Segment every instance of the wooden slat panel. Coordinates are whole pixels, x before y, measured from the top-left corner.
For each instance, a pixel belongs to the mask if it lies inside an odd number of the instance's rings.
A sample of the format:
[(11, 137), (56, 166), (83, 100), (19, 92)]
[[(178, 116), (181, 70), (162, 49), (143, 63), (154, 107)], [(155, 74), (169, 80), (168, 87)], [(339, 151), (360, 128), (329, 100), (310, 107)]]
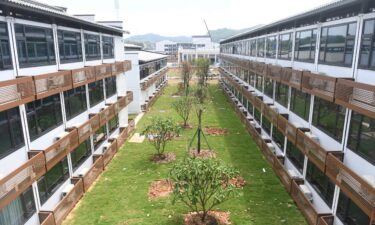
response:
[(56, 225), (60, 225), (79, 200), (80, 200), (83, 195), (84, 191), (82, 179), (74, 179), (73, 177), (72, 182), (74, 181), (75, 183), (74, 187), (58, 204), (53, 211)]
[(73, 88), (72, 83), (72, 74), (71, 76), (72, 71), (58, 71), (60, 72), (51, 73), (42, 75), (34, 76), (33, 77), (35, 88), (36, 99), (40, 99), (59, 93)]
[(127, 72), (131, 70), (132, 69), (132, 65), (130, 60), (125, 60), (124, 63), (124, 72)]
[(25, 163), (5, 177), (0, 180), (0, 209), (1, 209), (10, 203), (21, 194), (28, 188), (29, 188), (31, 184), (42, 176), (46, 171), (45, 157), (43, 152), (40, 152), (30, 159)]
[(288, 140), (294, 144), (296, 144), (297, 131), (297, 127), (296, 127), (291, 123), (282, 115), (281, 114), (278, 116), (277, 123), (277, 127), (280, 132), (285, 136), (289, 139)]
[(304, 71), (303, 73), (302, 86), (302, 90), (308, 93), (329, 101), (333, 102), (334, 101), (335, 91), (335, 86), (337, 78), (322, 75), (314, 74), (308, 71)]
[(293, 199), (296, 203), (299, 208), (302, 212), (306, 219), (310, 225), (316, 225), (318, 222), (319, 215), (318, 213), (312, 204), (306, 197), (299, 187), (299, 186), (296, 181), (293, 180), (292, 182), (291, 195)]
[(35, 92), (34, 83), (32, 77), (23, 77), (19, 78), (6, 81), (0, 81), (0, 110), (3, 111), (35, 100)]
[(263, 153), (263, 154), (267, 160), (272, 166), (274, 165), (276, 160), (278, 160), (276, 156), (269, 147), (268, 144), (272, 142), (271, 141), (267, 141), (263, 140), (262, 145), (261, 147), (260, 147)]
[(108, 77), (112, 76), (112, 64), (104, 64), (96, 66), (95, 65), (96, 71), (96, 80), (101, 80)]
[(329, 153), (327, 157), (326, 170), (326, 175), (334, 181), (347, 196), (371, 218), (373, 211), (375, 207), (375, 188), (360, 176), (354, 172), (345, 165), (337, 158), (333, 154)]
[(253, 104), (255, 108), (259, 110), (259, 112), (261, 112), (263, 103), (262, 99), (263, 100), (261, 96), (256, 96), (254, 99), (254, 100)]
[(333, 225), (334, 220), (334, 216), (330, 215), (326, 215), (328, 216), (321, 216), (318, 221), (318, 224), (316, 225)]
[(85, 192), (87, 192), (91, 186), (102, 172), (104, 168), (104, 166), (103, 157), (101, 156), (99, 157), (97, 157), (94, 163), (91, 167), (89, 171), (82, 177), (84, 189)]
[(46, 159), (47, 170), (49, 170), (59, 162), (69, 153), (77, 147), (79, 142), (78, 137), (78, 133), (77, 129), (72, 129), (68, 134), (51, 145), (51, 146), (44, 150)]
[(54, 216), (52, 212), (45, 212), (41, 211), (43, 212), (39, 212), (39, 220), (41, 225), (56, 225)]
[(292, 179), (289, 174), (286, 170), (283, 164), (280, 160), (275, 160), (273, 166), (273, 168), (275, 172), (278, 176), (282, 183), (286, 189), (289, 194), (291, 191)]
[(302, 80), (303, 72), (301, 71), (295, 70), (288, 67), (284, 67), (283, 69), (282, 67), (282, 74), (281, 83), (288, 85), (298, 90), (301, 90), (302, 86)]
[(117, 148), (117, 141), (115, 140), (113, 140), (112, 143), (111, 142), (109, 146), (104, 152), (104, 149), (103, 148), (104, 153), (103, 151), (103, 159), (104, 167), (106, 167), (112, 159), (116, 153), (118, 149)]
[(265, 76), (267, 71), (267, 64), (261, 63), (257, 62), (259, 63), (256, 63), (256, 73), (259, 75)]
[(92, 114), (89, 120), (77, 128), (79, 143), (80, 144), (87, 140), (91, 134), (92, 135), (100, 126), (100, 119), (98, 114)]
[(168, 69), (169, 68), (165, 68), (161, 70), (155, 74), (150, 77), (146, 80), (141, 83), (141, 90), (144, 91), (146, 90), (158, 80), (167, 73)]
[(275, 65), (268, 65), (266, 77), (276, 81), (279, 82), (281, 80), (282, 74), (282, 67)]
[(94, 82), (96, 77), (96, 70), (94, 66), (90, 66), (92, 67), (86, 67), (78, 69), (72, 70), (72, 79), (73, 87), (75, 88), (84, 85), (88, 83)]
[(335, 102), (343, 106), (351, 109), (359, 113), (367, 116), (371, 118), (375, 118), (375, 86), (343, 79), (338, 79), (336, 85)]
[(265, 103), (263, 103), (262, 106), (262, 110), (261, 112), (272, 124), (277, 125), (277, 124), (278, 114), (279, 116), (278, 112), (277, 112), (267, 104)]

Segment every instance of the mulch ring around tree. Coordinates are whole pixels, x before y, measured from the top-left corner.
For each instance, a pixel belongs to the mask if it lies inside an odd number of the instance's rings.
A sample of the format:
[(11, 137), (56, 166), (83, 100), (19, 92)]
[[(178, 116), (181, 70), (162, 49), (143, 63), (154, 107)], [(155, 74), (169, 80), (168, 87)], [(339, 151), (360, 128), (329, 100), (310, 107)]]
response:
[(242, 189), (246, 184), (246, 182), (244, 178), (240, 176), (238, 176), (234, 178), (230, 180), (229, 179), (229, 183), (237, 188), (241, 188)]
[(189, 155), (190, 157), (194, 157), (206, 159), (216, 158), (216, 153), (214, 151), (206, 149), (201, 149), (200, 153), (198, 155), (198, 151), (195, 149), (191, 149), (193, 150), (189, 150)]
[(230, 214), (229, 212), (209, 211), (205, 222), (202, 222), (201, 219), (200, 215), (195, 212), (193, 212), (184, 215), (184, 224), (187, 225), (227, 225), (231, 224), (230, 219)]
[(167, 196), (171, 193), (173, 192), (173, 185), (171, 181), (167, 180), (159, 180), (152, 182), (149, 188), (148, 195), (149, 199), (154, 199)]
[(204, 130), (205, 134), (213, 136), (218, 136), (227, 135), (229, 133), (228, 129), (222, 128), (205, 127)]
[(160, 154), (156, 154), (152, 156), (150, 160), (155, 163), (159, 164), (163, 164), (168, 163), (172, 161), (175, 161), (176, 159), (176, 154), (174, 153), (166, 153), (159, 155)]
[(180, 124), (181, 128), (186, 129), (191, 129), (194, 127), (192, 125), (186, 124), (188, 125)]

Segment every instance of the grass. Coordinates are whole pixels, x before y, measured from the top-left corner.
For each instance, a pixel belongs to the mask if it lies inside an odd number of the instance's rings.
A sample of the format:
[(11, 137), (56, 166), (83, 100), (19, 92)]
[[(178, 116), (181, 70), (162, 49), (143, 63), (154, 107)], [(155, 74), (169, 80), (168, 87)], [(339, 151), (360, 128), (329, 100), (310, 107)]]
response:
[[(150, 183), (155, 180), (167, 178), (169, 170), (173, 164), (159, 165), (154, 164), (149, 161), (150, 156), (155, 153), (148, 141), (140, 144), (130, 143), (125, 144), (91, 190), (86, 194), (64, 223), (66, 225), (126, 225), (130, 224), (143, 225), (174, 225), (183, 224), (183, 214), (189, 211), (183, 204), (172, 205), (172, 197), (149, 201), (147, 194)], [(250, 137), (227, 101), (222, 91), (214, 84), (209, 89), (210, 99), (203, 117), (204, 126), (228, 128), (229, 135), (215, 137), (209, 136), (208, 141), (221, 160), (238, 169), (247, 182), (245, 188), (241, 191), (241, 195), (219, 206), (218, 210), (230, 211), (232, 224), (245, 225), (277, 225), (281, 224), (290, 225), (306, 225), (305, 220), (262, 155), (255, 143)], [(169, 105), (175, 100), (170, 95), (176, 92), (176, 86), (168, 86), (165, 92), (137, 126), (138, 133), (153, 116), (170, 116), (178, 122), (182, 121)], [(177, 153), (177, 159), (181, 159), (186, 156), (186, 147), (195, 130), (183, 130), (182, 137), (172, 142), (167, 145), (167, 152), (173, 152)], [(196, 125), (196, 117), (193, 111), (191, 118), (191, 124)]]

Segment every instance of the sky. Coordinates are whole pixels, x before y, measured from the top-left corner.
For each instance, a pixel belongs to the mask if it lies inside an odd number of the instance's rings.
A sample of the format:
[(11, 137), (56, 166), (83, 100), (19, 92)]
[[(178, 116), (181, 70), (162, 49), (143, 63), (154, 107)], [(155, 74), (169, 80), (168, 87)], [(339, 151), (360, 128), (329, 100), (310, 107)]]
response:
[(203, 21), (205, 19), (210, 30), (221, 28), (241, 29), (250, 27), (261, 24), (267, 24), (311, 9), (330, 2), (332, 0), (187, 0), (119, 0), (120, 9), (118, 19), (115, 7), (115, 0), (38, 0), (48, 4), (68, 7), (68, 14), (96, 14), (96, 20), (120, 20), (124, 21), (125, 30), (130, 31), (130, 36), (142, 34), (153, 33), (168, 36), (183, 36), (200, 35), (208, 33)]

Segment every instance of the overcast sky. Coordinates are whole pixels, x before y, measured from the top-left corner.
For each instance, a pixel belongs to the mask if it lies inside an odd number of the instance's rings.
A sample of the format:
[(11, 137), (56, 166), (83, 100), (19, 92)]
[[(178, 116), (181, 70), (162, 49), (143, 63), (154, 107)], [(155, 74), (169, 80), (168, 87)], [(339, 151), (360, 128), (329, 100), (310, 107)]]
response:
[[(209, 29), (228, 28), (240, 29), (254, 26), (260, 24), (266, 24), (316, 7), (331, 2), (331, 0), (119, 0), (120, 6), (119, 19), (124, 21), (125, 29), (131, 32), (131, 35), (154, 33), (171, 36), (185, 35), (187, 36), (205, 34), (206, 30), (203, 19), (207, 21)], [(96, 20), (116, 20), (115, 0), (39, 0), (45, 3), (67, 7), (70, 14), (96, 14)]]

